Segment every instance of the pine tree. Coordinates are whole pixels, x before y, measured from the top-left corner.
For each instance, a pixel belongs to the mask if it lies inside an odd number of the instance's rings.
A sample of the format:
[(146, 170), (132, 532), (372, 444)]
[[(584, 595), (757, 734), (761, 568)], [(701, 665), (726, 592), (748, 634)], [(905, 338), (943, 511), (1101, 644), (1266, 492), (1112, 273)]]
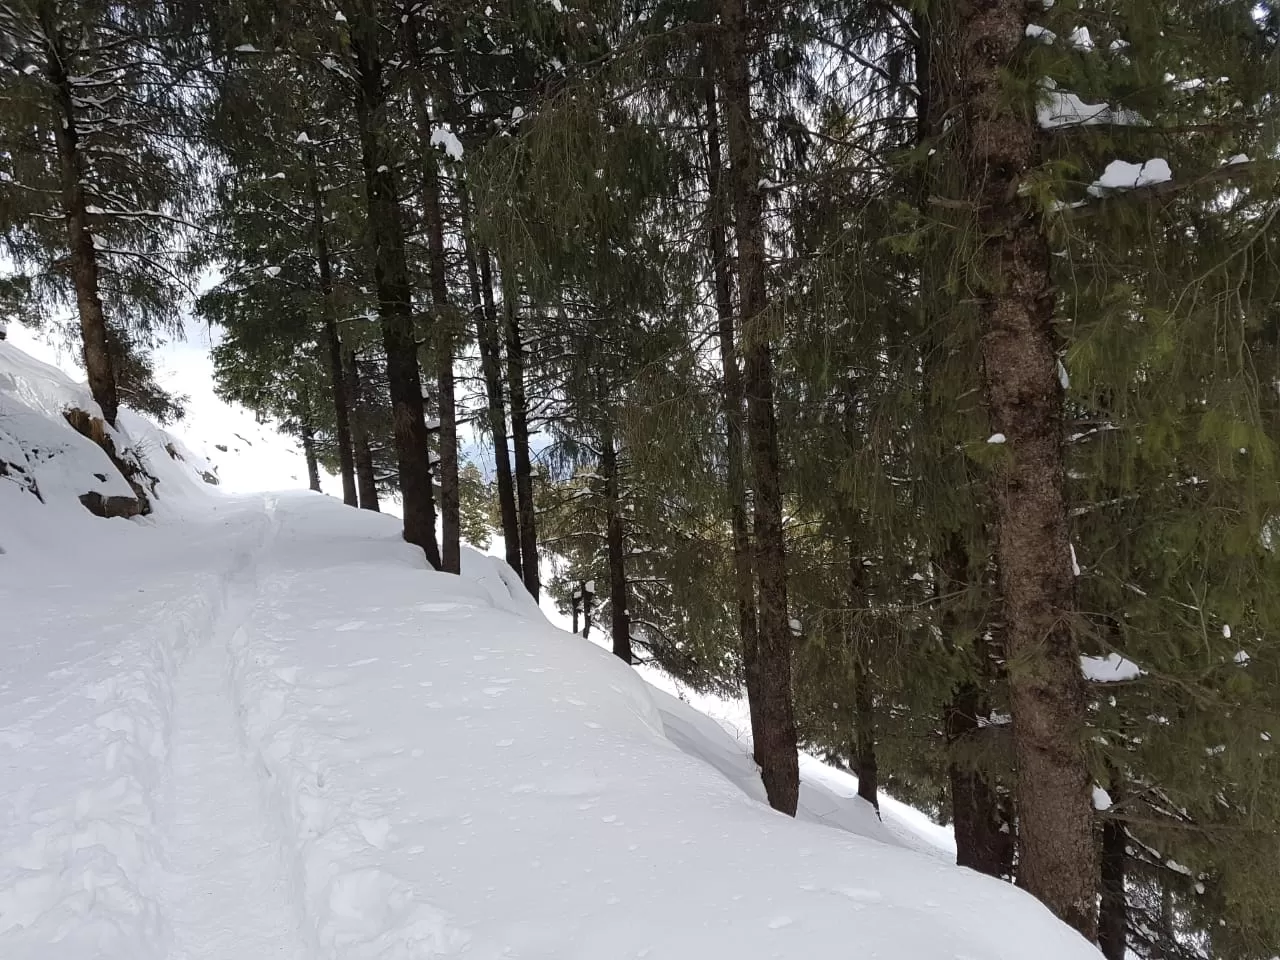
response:
[[(152, 334), (175, 328), (185, 282), (179, 267), (182, 231), (198, 191), (188, 189), (198, 178), (194, 152), (182, 138), (183, 120), (192, 104), (183, 80), (199, 44), (179, 10), (162, 3), (125, 3), (42, 0), (34, 3), (0, 3), (0, 94), (7, 106), (0, 130), (0, 241), (19, 272), (5, 282), (4, 296), (9, 309), (30, 317), (43, 303), (75, 302), (84, 362), (93, 396), (108, 423), (115, 424), (120, 398), (120, 372), (141, 373)], [(143, 376), (148, 391), (155, 392), (154, 382)]]

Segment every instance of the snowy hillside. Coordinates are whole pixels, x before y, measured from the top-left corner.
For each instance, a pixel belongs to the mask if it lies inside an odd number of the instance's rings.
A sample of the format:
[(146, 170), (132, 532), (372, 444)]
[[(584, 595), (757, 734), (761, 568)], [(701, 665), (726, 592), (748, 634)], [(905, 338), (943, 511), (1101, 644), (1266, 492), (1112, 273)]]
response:
[(154, 513), (134, 520), (99, 520), (77, 502), (82, 476), (104, 471), (73, 430), (64, 436), (58, 395), (30, 396), (29, 380), (56, 381), (0, 343), (0, 431), (38, 471), (44, 502), (10, 478), (0, 481), (0, 608), (5, 638), (0, 688), (0, 958), (153, 958), (417, 960), (424, 958), (679, 958), (872, 957), (908, 960), (1065, 960), (1097, 956), (1093, 948), (1021, 891), (904, 847), (862, 807), (810, 779), (799, 822), (769, 810), (733, 738), (686, 704), (656, 692), (634, 672), (596, 646), (550, 626), (499, 561), (467, 551), (462, 578), (434, 573), (399, 536), (399, 523), (307, 492), (233, 497), (200, 481), (197, 466), (163, 453), (165, 435), (134, 417), (122, 417), (122, 434), (157, 477)]

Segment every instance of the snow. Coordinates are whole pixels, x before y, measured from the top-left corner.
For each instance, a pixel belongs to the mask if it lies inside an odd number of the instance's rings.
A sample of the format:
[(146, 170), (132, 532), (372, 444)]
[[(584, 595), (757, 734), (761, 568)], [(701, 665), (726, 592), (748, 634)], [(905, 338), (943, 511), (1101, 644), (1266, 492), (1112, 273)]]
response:
[(461, 160), (463, 156), (463, 146), (454, 132), (445, 127), (434, 127), (430, 136), (430, 146), (442, 146), (446, 154), (455, 160)]
[(1135, 680), (1144, 673), (1136, 664), (1117, 653), (1111, 652), (1104, 657), (1088, 656), (1080, 656), (1083, 675), (1089, 680), (1102, 683)]
[(1100, 811), (1106, 811), (1110, 809), (1113, 802), (1107, 790), (1095, 785), (1092, 789), (1092, 801), (1094, 809)]
[(1156, 158), (1141, 164), (1136, 164), (1120, 160), (1111, 161), (1105, 169), (1101, 177), (1090, 186), (1088, 192), (1094, 196), (1103, 196), (1110, 192), (1160, 184), (1172, 180), (1172, 172), (1167, 160)]
[(1141, 126), (1146, 124), (1145, 120), (1133, 111), (1122, 108), (1114, 109), (1108, 105), (1087, 103), (1074, 93), (1058, 89), (1055, 82), (1047, 78), (1042, 81), (1043, 94), (1037, 110), (1038, 123), (1044, 130), (1067, 126), (1111, 125), (1116, 126)]
[(1003, 433), (998, 432), (993, 434), (985, 441), (989, 444), (998, 445), (1006, 443), (1007, 439)]
[[(192, 957), (360, 960), (639, 957), (659, 958), (834, 956), (856, 943), (859, 956), (1072, 960), (1096, 956), (1093, 948), (1022, 891), (910, 849), (837, 779), (816, 783), (809, 763), (797, 821), (766, 808), (758, 775), (736, 739), (691, 706), (659, 692), (605, 650), (550, 626), (505, 564), (465, 549), (463, 577), (435, 573), (400, 536), (398, 521), (307, 492), (229, 496), (201, 482), (187, 463), (151, 455), (165, 433), (127, 415), (120, 427), (160, 475), (156, 514), (141, 521), (99, 520), (65, 497), (41, 503), (12, 483), (0, 482), (0, 606), (7, 631), (0, 703), (0, 951), (5, 960)], [(53, 462), (70, 488), (81, 467), (65, 458)], [(60, 414), (47, 400), (31, 409), (53, 429)], [(4, 423), (20, 445), (34, 422)], [(56, 380), (38, 365), (14, 382)], [(0, 369), (11, 372), (24, 361), (5, 351)]]

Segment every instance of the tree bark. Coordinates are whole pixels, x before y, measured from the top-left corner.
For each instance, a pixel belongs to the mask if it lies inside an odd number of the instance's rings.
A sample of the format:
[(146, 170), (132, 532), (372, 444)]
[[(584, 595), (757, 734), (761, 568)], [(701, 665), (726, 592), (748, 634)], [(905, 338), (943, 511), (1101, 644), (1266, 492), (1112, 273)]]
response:
[(513, 285), (504, 288), (504, 306), (506, 321), (506, 342), (516, 489), (518, 500), (518, 521), (520, 536), (522, 577), (526, 587), (535, 600), (539, 598), (540, 586), (536, 533), (536, 518), (533, 500), (532, 471), (524, 377), (524, 346), (521, 335)]
[(422, 548), (429, 563), (439, 570), (441, 559), (437, 539), (427, 428), (425, 422), (411, 290), (394, 171), (394, 158), (388, 142), (386, 95), (378, 43), (379, 20), (369, 0), (361, 0), (351, 32), (358, 90), (356, 101), (365, 182), (374, 277), (385, 352), (402, 500), (405, 540)]
[(414, 99), (417, 115), (420, 159), (422, 172), (423, 214), (428, 243), (428, 275), (434, 315), (434, 345), (437, 352), (437, 380), (439, 396), (439, 469), (441, 528), (441, 571), (460, 574), (460, 547), (461, 529), (456, 401), (455, 397), (453, 315), (449, 300), (446, 266), (444, 229), (439, 171), (435, 149), (430, 144), (431, 125), (424, 92), (415, 84)]
[(1038, 162), (1039, 136), (1033, 111), (1012, 102), (1005, 76), (1024, 39), (1030, 8), (1023, 0), (962, 0), (957, 9), (964, 119), (963, 157), (981, 238), (971, 282), (981, 315), (985, 402), (992, 429), (1007, 438), (992, 480), (1004, 640), (1008, 665), (1019, 818), (1019, 883), (1090, 940), (1096, 935), (1098, 874), (1085, 750), (1086, 696), (1072, 624), (1074, 589), (1063, 487), (1062, 388), (1057, 377), (1049, 246), (1031, 202), (1017, 195), (1024, 174)]
[(857, 612), (867, 607), (864, 565), (851, 539), (848, 546), (849, 606), (849, 638), (852, 648), (853, 661), (854, 733), (854, 771), (858, 781), (858, 796), (872, 805), (879, 814), (878, 783), (878, 761), (876, 751), (876, 729), (872, 681), (865, 642), (860, 641), (856, 624)]
[(500, 518), (504, 542), (504, 553), (507, 563), (523, 580), (519, 524), (511, 466), (501, 365), (501, 345), (493, 293), (493, 281), (489, 250), (482, 246), (477, 247), (471, 234), (469, 196), (464, 183), (459, 190), (463, 225), (464, 244), (472, 301), (472, 308), (481, 360), (481, 370), (485, 384), (490, 431), (492, 435)]
[(314, 159), (312, 157), (312, 173), (310, 183), (313, 228), (319, 280), (322, 297), (322, 320), (330, 376), (332, 401), (334, 405), (336, 440), (338, 447), (344, 504), (354, 507), (358, 505), (354, 457), (350, 421), (350, 404), (343, 365), (343, 351), (334, 310), (332, 266), (325, 223), (324, 203)]
[(629, 665), (634, 662), (627, 609), (627, 586), (625, 560), (625, 535), (620, 498), (620, 487), (617, 457), (612, 426), (606, 410), (601, 432), (601, 468), (604, 486), (606, 513), (606, 543), (610, 585), (611, 640), (613, 653)]
[(380, 512), (377, 493), (376, 476), (369, 444), (368, 415), (363, 397), (358, 363), (353, 350), (344, 347), (343, 360), (347, 395), (351, 403), (351, 425), (359, 507), (374, 512)]
[(97, 255), (89, 222), (82, 161), (73, 92), (60, 34), (50, 4), (42, 10), (41, 23), (46, 39), (46, 69), (60, 108), (61, 122), (55, 125), (54, 138), (59, 160), (61, 196), (69, 250), (69, 259), (80, 327), (83, 358), (90, 390), (107, 423), (115, 427), (119, 405), (118, 387), (109, 349), (109, 337), (100, 294)]
[(583, 583), (583, 624), (582, 637), (589, 640), (589, 633), (593, 622), (592, 617), (595, 593), (593, 589), (594, 585), (594, 580), (590, 580)]
[(758, 144), (751, 113), (752, 86), (747, 45), (748, 30), (744, 0), (721, 0), (723, 93), (735, 215), (744, 367), (743, 386), (747, 410), (745, 426), (754, 475), (755, 572), (759, 606), (757, 645), (760, 696), (759, 729), (753, 729), (754, 749), (771, 806), (794, 817), (797, 806), (799, 786), (797, 739), (791, 691), (791, 636), (787, 604), (785, 546), (782, 518), (781, 470), (773, 396), (772, 347), (768, 333), (766, 269)]
[(315, 492), (321, 492), (321, 485), (318, 460), (316, 450), (314, 431), (309, 425), (303, 425), (301, 435), (309, 482), (309, 489)]
[[(1128, 915), (1126, 888), (1127, 841), (1126, 826), (1123, 820), (1109, 817), (1103, 821), (1102, 832), (1100, 902), (1098, 944), (1106, 960), (1126, 960)], [(1108, 788), (1113, 805), (1121, 799), (1121, 785), (1114, 771)]]
[(708, 240), (713, 269), (718, 338), (722, 365), (721, 405), (726, 427), (726, 471), (738, 622), (743, 661), (743, 675), (753, 731), (763, 725), (759, 713), (762, 703), (757, 660), (757, 615), (746, 494), (746, 478), (743, 460), (743, 396), (733, 312), (731, 265), (727, 250), (727, 201), (722, 182), (722, 153), (714, 72), (709, 66), (704, 68), (709, 203), (708, 210)]

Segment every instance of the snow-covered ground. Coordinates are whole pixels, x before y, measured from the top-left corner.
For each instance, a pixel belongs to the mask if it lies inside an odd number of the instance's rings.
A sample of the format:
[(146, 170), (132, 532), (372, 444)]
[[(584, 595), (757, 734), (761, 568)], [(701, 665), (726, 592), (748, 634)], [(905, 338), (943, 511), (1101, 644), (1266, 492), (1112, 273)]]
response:
[[(762, 805), (760, 784), (735, 737), (684, 702), (659, 692), (604, 650), (551, 626), (500, 562), (467, 550), (463, 577), (436, 574), (399, 536), (398, 523), (307, 492), (232, 497), (200, 483), (193, 465), (154, 453), (165, 437), (136, 418), (122, 419), (123, 433), (160, 477), (156, 513), (134, 521), (96, 519), (71, 494), (83, 479), (77, 457), (50, 457), (45, 472), (66, 467), (65, 490), (41, 501), (0, 478), (0, 771), (0, 958), (418, 959), (423, 958), (764, 958), (848, 956), (923, 960), (1084, 959), (1097, 953), (1026, 894), (908, 848), (853, 797), (848, 783), (809, 769), (802, 817), (791, 821)], [(16, 352), (0, 343), (0, 399), (21, 403)], [(24, 360), (25, 380), (44, 378), (44, 391), (73, 388)]]

